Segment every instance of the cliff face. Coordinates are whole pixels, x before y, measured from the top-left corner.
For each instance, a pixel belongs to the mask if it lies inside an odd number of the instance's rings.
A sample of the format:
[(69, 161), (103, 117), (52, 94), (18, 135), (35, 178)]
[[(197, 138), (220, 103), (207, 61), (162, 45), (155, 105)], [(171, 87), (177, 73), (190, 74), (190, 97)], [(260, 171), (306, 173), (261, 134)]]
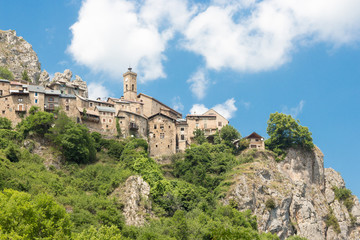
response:
[(36, 82), (39, 78), (41, 71), (41, 66), (37, 55), (32, 48), (32, 46), (21, 37), (16, 36), (16, 31), (12, 30), (6, 31), (0, 31), (0, 66), (6, 67), (13, 72), (15, 79), (22, 79), (22, 74), (25, 69), (27, 71), (28, 75), (32, 82)]
[(317, 148), (312, 152), (290, 149), (284, 161), (277, 163), (270, 152), (254, 152), (254, 162), (244, 164), (237, 167), (229, 180), (231, 185), (223, 200), (224, 204), (236, 204), (239, 210), (251, 209), (257, 217), (259, 230), (275, 233), (282, 239), (294, 234), (311, 239), (359, 239), (360, 233), (360, 206), (358, 198), (352, 195), (351, 200), (354, 205), (349, 210), (343, 200), (335, 198), (334, 187), (341, 189), (346, 186), (340, 174), (332, 169), (323, 169), (323, 153)]

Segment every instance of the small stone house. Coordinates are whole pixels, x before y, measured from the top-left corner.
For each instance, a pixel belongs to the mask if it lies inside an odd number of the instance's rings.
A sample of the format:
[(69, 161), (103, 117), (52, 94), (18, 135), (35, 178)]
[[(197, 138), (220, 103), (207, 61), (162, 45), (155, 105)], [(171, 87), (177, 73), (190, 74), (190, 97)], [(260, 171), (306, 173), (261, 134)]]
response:
[(255, 132), (254, 132), (251, 134), (244, 138), (247, 139), (250, 141), (249, 146), (250, 149), (254, 149), (265, 150), (265, 147), (264, 138)]

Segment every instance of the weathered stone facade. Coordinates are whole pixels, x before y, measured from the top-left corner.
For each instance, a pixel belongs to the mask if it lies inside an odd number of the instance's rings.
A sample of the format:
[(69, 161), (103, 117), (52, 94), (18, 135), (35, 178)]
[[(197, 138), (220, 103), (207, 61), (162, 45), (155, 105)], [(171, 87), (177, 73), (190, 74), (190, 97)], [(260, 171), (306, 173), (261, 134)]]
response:
[[(137, 74), (130, 70), (124, 74), (124, 95), (120, 98), (110, 98), (106, 101), (88, 99), (87, 95), (88, 91), (86, 83), (78, 76), (72, 81), (72, 71), (66, 70), (62, 73), (56, 73), (51, 82), (46, 71), (41, 76), (41, 85), (33, 85), (26, 82), (16, 81), (0, 80), (0, 115), (10, 119), (15, 126), (27, 114), (31, 106), (37, 106), (42, 110), (50, 112), (60, 109), (77, 122), (86, 124), (91, 131), (97, 131), (105, 135), (114, 136), (119, 134), (123, 137), (133, 136), (147, 139), (149, 143), (150, 155), (154, 157), (173, 154), (184, 150), (191, 144), (194, 130), (198, 128), (204, 131), (206, 137), (214, 134), (224, 126), (228, 124), (228, 120), (212, 109), (201, 115), (187, 115), (186, 119), (182, 119), (182, 114), (176, 111), (154, 98), (142, 93), (137, 94)], [(116, 122), (118, 122), (121, 132), (117, 131)]]

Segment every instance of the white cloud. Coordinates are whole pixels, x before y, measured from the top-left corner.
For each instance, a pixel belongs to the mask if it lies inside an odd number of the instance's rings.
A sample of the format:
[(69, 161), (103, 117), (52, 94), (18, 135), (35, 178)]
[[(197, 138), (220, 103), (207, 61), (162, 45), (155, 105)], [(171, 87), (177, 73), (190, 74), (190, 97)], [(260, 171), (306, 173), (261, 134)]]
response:
[(90, 99), (96, 99), (100, 97), (101, 99), (105, 99), (111, 95), (110, 91), (100, 83), (91, 82), (88, 86), (89, 96)]
[(354, 43), (360, 39), (360, 1), (356, 0), (305, 0), (301, 1), (295, 0), (233, 1), (226, 1), (218, 0), (193, 18), (184, 33), (186, 39), (183, 47), (204, 57), (208, 68), (219, 70), (230, 68), (239, 71), (254, 72), (277, 68), (290, 60), (292, 52), (296, 50), (298, 43), (327, 42), (336, 46)]
[(187, 9), (186, 3), (180, 0), (150, 0), (142, 4), (142, 2), (119, 0), (85, 0), (82, 4), (77, 22), (70, 27), (73, 37), (70, 45), (67, 50), (79, 64), (83, 64), (95, 71), (101, 71), (106, 72), (115, 77), (120, 78), (130, 64), (140, 75), (139, 81), (150, 80), (166, 76), (162, 63), (166, 58), (164, 54), (168, 40), (172, 38), (175, 30), (179, 30), (184, 27), (190, 15)]
[(183, 103), (182, 105), (181, 100), (179, 96), (177, 96), (173, 98), (172, 101), (173, 109), (177, 111), (182, 111), (184, 108)]
[(231, 119), (234, 115), (237, 110), (237, 108), (235, 105), (235, 100), (236, 99), (232, 98), (230, 99), (229, 99), (225, 102), (221, 104), (218, 104), (213, 107), (213, 109), (219, 113), (224, 117), (227, 119)]
[(287, 106), (286, 106), (282, 108), (282, 112), (286, 114), (290, 114), (293, 118), (297, 118), (297, 116), (301, 113), (304, 106), (305, 102), (304, 100), (301, 100), (297, 106), (289, 109)]
[(190, 113), (193, 114), (198, 114), (200, 115), (204, 113), (209, 110), (206, 106), (205, 108), (205, 105), (201, 104), (194, 104), (190, 110)]
[[(234, 98), (230, 98), (232, 99), (229, 99), (223, 103), (222, 104), (218, 104), (212, 107), (212, 108), (220, 114), (227, 119), (231, 119), (234, 115), (237, 110), (237, 106), (236, 108), (235, 103), (236, 102)], [(202, 114), (209, 110), (205, 105), (201, 104), (194, 104), (191, 109), (190, 112), (192, 114)]]
[(200, 69), (192, 75), (187, 81), (187, 82), (191, 84), (190, 87), (190, 89), (195, 96), (199, 99), (203, 99), (205, 97), (206, 91), (208, 87), (209, 81), (206, 77), (205, 75), (205, 71), (202, 69)]
[[(336, 47), (346, 44), (354, 44), (360, 40), (360, 0), (265, 0), (261, 1), (251, 0), (213, 0), (208, 3), (202, 3), (186, 0), (83, 0), (78, 19), (71, 27), (73, 37), (68, 51), (78, 63), (86, 66), (95, 71), (105, 72), (118, 79), (130, 64), (139, 74), (139, 80), (144, 81), (166, 77), (163, 64), (166, 59), (165, 52), (170, 44), (174, 44), (203, 57), (206, 63), (206, 69), (222, 70), (227, 69), (243, 72), (255, 72), (275, 69), (290, 61), (293, 52), (298, 50), (300, 46), (321, 42)], [(204, 97), (205, 92), (196, 81), (192, 81), (192, 89), (195, 95), (200, 99)]]

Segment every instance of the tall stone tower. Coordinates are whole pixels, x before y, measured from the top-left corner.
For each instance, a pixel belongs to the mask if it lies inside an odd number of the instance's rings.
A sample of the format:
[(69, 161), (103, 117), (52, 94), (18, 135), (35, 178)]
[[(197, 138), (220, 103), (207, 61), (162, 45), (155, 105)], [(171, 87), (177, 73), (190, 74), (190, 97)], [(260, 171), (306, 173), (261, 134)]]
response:
[(131, 71), (133, 69), (129, 67), (127, 72), (123, 74), (124, 79), (123, 84), (124, 93), (123, 95), (125, 100), (129, 100), (136, 101), (137, 97), (137, 75), (136, 73)]

